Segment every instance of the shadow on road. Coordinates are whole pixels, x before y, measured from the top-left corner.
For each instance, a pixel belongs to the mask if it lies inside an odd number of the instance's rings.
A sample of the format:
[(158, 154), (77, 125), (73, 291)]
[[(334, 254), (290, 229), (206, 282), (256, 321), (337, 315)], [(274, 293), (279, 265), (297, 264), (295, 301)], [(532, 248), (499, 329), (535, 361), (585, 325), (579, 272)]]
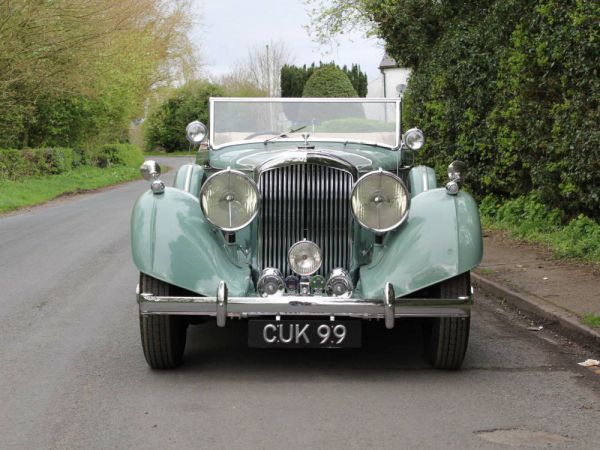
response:
[(382, 322), (362, 322), (362, 347), (358, 349), (256, 349), (247, 347), (247, 335), (248, 323), (244, 321), (230, 321), (225, 328), (220, 329), (213, 323), (191, 326), (188, 331), (188, 339), (184, 364), (177, 370), (185, 372), (204, 371), (208, 369), (223, 370), (233, 376), (243, 372), (245, 376), (253, 372), (257, 374), (261, 373), (286, 372), (297, 374), (321, 374), (329, 370), (354, 372), (358, 369), (372, 370), (377, 371), (383, 369), (430, 369), (429, 364), (425, 358), (421, 322), (416, 319), (406, 319), (398, 321), (394, 330), (386, 330)]

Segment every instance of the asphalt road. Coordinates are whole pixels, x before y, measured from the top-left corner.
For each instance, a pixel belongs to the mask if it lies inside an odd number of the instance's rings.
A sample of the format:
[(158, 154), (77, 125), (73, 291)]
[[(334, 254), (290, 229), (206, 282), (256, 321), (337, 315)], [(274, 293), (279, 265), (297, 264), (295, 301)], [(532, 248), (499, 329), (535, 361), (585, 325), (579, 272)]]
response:
[(526, 322), (480, 294), (474, 311), (471, 343), (461, 372), (441, 372), (430, 369), (423, 357), (419, 327), (412, 321), (401, 322), (393, 332), (386, 332), (381, 324), (371, 323), (364, 327), (364, 348), (356, 350), (263, 350), (246, 348), (246, 323), (236, 321), (222, 330), (211, 324), (190, 328), (185, 364), (175, 371), (153, 372), (146, 366), (141, 349), (134, 290), (138, 275), (130, 259), (128, 222), (132, 203), (147, 186), (143, 180), (100, 192), (70, 198), (0, 219), (0, 448), (342, 448), (496, 448), (549, 446), (560, 448), (597, 448), (600, 441), (600, 376), (575, 364), (593, 355), (545, 331), (528, 331)]

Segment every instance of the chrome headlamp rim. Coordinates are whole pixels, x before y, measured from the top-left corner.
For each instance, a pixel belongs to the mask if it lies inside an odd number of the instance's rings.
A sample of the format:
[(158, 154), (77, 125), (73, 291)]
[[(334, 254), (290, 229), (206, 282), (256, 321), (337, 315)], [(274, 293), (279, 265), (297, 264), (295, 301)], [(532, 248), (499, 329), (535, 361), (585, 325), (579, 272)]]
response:
[[(351, 209), (353, 216), (362, 227), (379, 235), (394, 230), (404, 223), (408, 216), (410, 209), (410, 197), (408, 189), (402, 179), (393, 173), (380, 169), (378, 170), (370, 171), (359, 178), (354, 185), (351, 194)], [(390, 177), (399, 183), (402, 187), (405, 193), (406, 199), (406, 207), (404, 213), (397, 222), (397, 223), (387, 228), (381, 229), (371, 227), (363, 223), (356, 215), (352, 203), (356, 190), (360, 183), (369, 176), (381, 175)]]
[[(187, 139), (192, 145), (196, 145), (200, 144), (205, 141), (208, 135), (208, 129), (205, 124), (197, 120), (195, 120), (187, 124), (185, 133)], [(200, 129), (201, 131), (193, 133), (194, 128)], [(196, 136), (202, 136), (199, 140)]]
[[(417, 151), (421, 149), (425, 144), (425, 137), (423, 131), (418, 128), (415, 127), (408, 130), (404, 133), (403, 140), (404, 144), (411, 150)], [(422, 144), (419, 146), (415, 147), (408, 144), (408, 137), (414, 134), (418, 134), (422, 140)]]
[[(250, 224), (256, 217), (260, 208), (261, 198), (260, 192), (256, 183), (253, 179), (243, 172), (238, 170), (232, 169), (228, 167), (228, 168), (217, 172), (208, 177), (200, 189), (198, 199), (203, 215), (210, 224), (226, 232), (233, 232), (241, 230)], [(253, 213), (249, 219), (241, 225), (237, 227), (223, 227), (215, 223), (204, 210), (202, 203), (202, 199), (206, 189), (212, 179), (217, 177), (227, 173), (240, 176), (250, 182), (250, 184), (255, 192), (257, 197), (257, 205)]]

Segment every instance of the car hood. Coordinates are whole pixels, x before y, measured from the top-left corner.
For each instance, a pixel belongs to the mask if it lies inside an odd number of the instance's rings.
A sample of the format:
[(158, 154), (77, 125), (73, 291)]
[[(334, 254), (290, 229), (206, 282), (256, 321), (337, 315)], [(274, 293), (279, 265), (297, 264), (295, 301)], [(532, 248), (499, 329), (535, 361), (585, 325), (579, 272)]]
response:
[(266, 148), (260, 144), (243, 144), (220, 149), (210, 152), (210, 166), (217, 169), (224, 169), (228, 168), (245, 171), (251, 171), (272, 160), (285, 159), (292, 161), (302, 161), (303, 155), (312, 154), (326, 154), (338, 159), (344, 160), (351, 164), (360, 172), (364, 172), (381, 168), (385, 170), (395, 169), (398, 162), (399, 152), (393, 151), (388, 148), (362, 144), (327, 143), (311, 142), (311, 148), (314, 144), (314, 148), (304, 149), (296, 146), (271, 144)]

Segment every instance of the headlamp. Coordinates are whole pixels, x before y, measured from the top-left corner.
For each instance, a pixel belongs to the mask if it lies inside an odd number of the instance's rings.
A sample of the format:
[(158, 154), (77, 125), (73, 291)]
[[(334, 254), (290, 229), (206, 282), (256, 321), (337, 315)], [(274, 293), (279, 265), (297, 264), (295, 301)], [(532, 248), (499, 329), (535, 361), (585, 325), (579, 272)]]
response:
[(406, 218), (408, 214), (409, 200), (408, 190), (400, 178), (389, 172), (381, 170), (368, 173), (360, 178), (354, 186), (351, 199), (352, 211), (358, 222), (364, 227), (377, 233), (383, 233), (398, 227)]
[(231, 232), (244, 228), (254, 219), (258, 211), (259, 201), (259, 192), (255, 182), (243, 173), (235, 170), (228, 169), (217, 173), (208, 178), (201, 188), (199, 197), (202, 210), (207, 220), (214, 225), (224, 231)]
[(207, 134), (207, 130), (206, 126), (202, 123), (198, 121), (193, 121), (188, 124), (186, 128), (186, 136), (189, 142), (193, 145), (200, 144), (205, 138)]
[(322, 262), (321, 250), (317, 244), (307, 240), (296, 242), (290, 249), (288, 255), (288, 261), (291, 269), (299, 275), (304, 276), (310, 275), (318, 271), (321, 266)]
[(425, 140), (423, 132), (417, 128), (412, 128), (407, 131), (404, 135), (404, 142), (409, 149), (414, 150), (418, 150), (422, 148), (424, 144)]

